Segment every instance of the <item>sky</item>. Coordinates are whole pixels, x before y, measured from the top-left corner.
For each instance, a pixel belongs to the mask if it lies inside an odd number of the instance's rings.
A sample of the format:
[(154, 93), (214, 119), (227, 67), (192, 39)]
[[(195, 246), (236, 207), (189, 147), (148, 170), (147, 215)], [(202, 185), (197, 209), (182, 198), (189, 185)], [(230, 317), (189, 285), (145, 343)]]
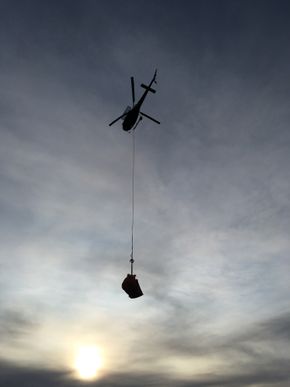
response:
[[(0, 386), (49, 387), (145, 387), (285, 387), (290, 385), (290, 273), (290, 128), (290, 72), (290, 5), (289, 1), (227, 0), (164, 1), (158, 0), (56, 0), (0, 0), (0, 303)], [(108, 126), (131, 102), (130, 77), (135, 76), (136, 98), (141, 96), (140, 84), (149, 83), (158, 68), (156, 94), (147, 95), (142, 111), (161, 121), (161, 126), (144, 119), (136, 129), (135, 210), (135, 272), (145, 296), (131, 300), (121, 288), (121, 284), (130, 269), (131, 185), (132, 134), (122, 131), (121, 122)], [(91, 362), (98, 364), (92, 377), (83, 373)]]

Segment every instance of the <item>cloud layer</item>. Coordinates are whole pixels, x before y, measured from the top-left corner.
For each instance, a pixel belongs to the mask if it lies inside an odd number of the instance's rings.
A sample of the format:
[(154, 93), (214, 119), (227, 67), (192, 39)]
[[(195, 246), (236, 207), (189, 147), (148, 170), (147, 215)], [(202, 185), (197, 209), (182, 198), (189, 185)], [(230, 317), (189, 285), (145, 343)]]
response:
[[(290, 171), (289, 143), (289, 5), (285, 2), (203, 1), (165, 4), (161, 1), (116, 2), (68, 1), (55, 2), (2, 2), (0, 21), (1, 60), (0, 125), (0, 247), (0, 314), (1, 360), (0, 385), (75, 386), (82, 384), (71, 378), (74, 349), (83, 344), (96, 344), (104, 350), (104, 371), (95, 386), (245, 386), (264, 385), (283, 387), (289, 384), (289, 255)], [(144, 111), (162, 121), (160, 128), (144, 120), (136, 130), (136, 231), (135, 236), (136, 272), (145, 296), (131, 303), (119, 286), (130, 267), (131, 137), (117, 125), (108, 128), (108, 122), (119, 115), (130, 102), (130, 76), (135, 75), (136, 95), (140, 95), (139, 83), (149, 81), (156, 67), (158, 71), (157, 93), (145, 100)]]

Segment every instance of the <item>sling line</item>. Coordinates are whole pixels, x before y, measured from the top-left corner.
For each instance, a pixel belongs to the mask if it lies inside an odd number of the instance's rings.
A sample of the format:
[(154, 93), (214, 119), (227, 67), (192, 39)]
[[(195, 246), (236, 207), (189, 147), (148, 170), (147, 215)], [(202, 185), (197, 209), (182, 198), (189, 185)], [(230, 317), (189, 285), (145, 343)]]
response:
[(131, 226), (131, 252), (130, 257), (131, 257), (130, 261), (131, 265), (131, 275), (133, 275), (134, 252), (134, 226), (135, 206), (135, 131), (133, 128), (132, 135), (132, 176), (131, 197), (132, 201), (131, 206), (132, 215)]
[(140, 115), (139, 119), (136, 124), (132, 130), (132, 180), (131, 193), (131, 197), (132, 201), (131, 206), (132, 219), (131, 220), (131, 252), (130, 256), (131, 270), (131, 275), (133, 275), (134, 254), (134, 230), (135, 210), (135, 130), (137, 126), (142, 119)]

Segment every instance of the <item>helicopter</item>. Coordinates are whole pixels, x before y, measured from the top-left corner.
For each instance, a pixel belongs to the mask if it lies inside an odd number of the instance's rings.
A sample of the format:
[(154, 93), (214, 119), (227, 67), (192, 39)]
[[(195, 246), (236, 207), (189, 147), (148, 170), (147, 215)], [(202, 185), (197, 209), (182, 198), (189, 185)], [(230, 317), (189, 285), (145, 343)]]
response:
[[(144, 117), (148, 118), (158, 124), (160, 124), (159, 121), (144, 113), (140, 111), (142, 105), (149, 91), (155, 94), (156, 90), (151, 87), (153, 83), (156, 83), (157, 70), (156, 69), (153, 78), (148, 86), (141, 83), (141, 87), (145, 89), (145, 91), (137, 103), (135, 105), (135, 92), (134, 77), (131, 77), (132, 105), (132, 107), (128, 106), (122, 115), (112, 121), (109, 125), (110, 126), (117, 122), (118, 120), (122, 119), (123, 121), (122, 127), (124, 131), (129, 131), (133, 128), (135, 129), (139, 122)], [(139, 117), (139, 121), (137, 121), (138, 119)]]

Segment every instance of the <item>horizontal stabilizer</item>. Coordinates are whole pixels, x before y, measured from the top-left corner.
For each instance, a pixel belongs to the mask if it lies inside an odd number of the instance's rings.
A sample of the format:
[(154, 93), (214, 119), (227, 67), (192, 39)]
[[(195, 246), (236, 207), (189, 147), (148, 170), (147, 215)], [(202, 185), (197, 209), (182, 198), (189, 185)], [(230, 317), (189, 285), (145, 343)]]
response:
[(141, 87), (153, 93), (157, 93), (155, 92), (157, 91), (152, 88), (143, 84), (141, 84)]

